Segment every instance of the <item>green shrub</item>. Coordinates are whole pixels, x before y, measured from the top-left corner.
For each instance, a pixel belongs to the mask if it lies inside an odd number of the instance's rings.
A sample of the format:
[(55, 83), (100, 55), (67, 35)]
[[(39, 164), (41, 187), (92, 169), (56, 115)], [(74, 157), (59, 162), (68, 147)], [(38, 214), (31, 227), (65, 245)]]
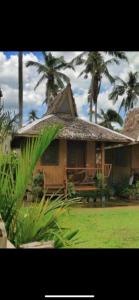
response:
[[(1, 214), (6, 226), (7, 234), (9, 234), (11, 223), (16, 219), (18, 211), (22, 205), (23, 199), (28, 185), (32, 177), (33, 171), (38, 161), (51, 142), (55, 137), (61, 127), (56, 125), (48, 128), (44, 128), (40, 133), (38, 137), (32, 138), (32, 141), (29, 140), (21, 155), (19, 156), (18, 160), (12, 158), (12, 164), (10, 160), (12, 155), (6, 155), (1, 152), (0, 155), (0, 214)], [(15, 168), (13, 173), (13, 162)]]
[(36, 199), (41, 200), (44, 194), (44, 177), (43, 172), (40, 172), (35, 175), (33, 177), (31, 189), (32, 194), (34, 199)]
[[(0, 159), (0, 213), (5, 223), (8, 236), (8, 238), (17, 248), (21, 244), (35, 241), (48, 240), (53, 239), (55, 242), (55, 247), (70, 247), (70, 243), (73, 242), (74, 238), (78, 231), (78, 230), (71, 231), (60, 227), (58, 221), (59, 216), (63, 213), (65, 209), (76, 201), (67, 201), (58, 198), (54, 201), (44, 201), (45, 196), (40, 203), (34, 203), (28, 207), (23, 207), (23, 199), (29, 183), (32, 181), (32, 177), (33, 171), (38, 161), (50, 143), (55, 137), (61, 127), (62, 126), (52, 126), (41, 131), (39, 136), (29, 141), (18, 159), (12, 155), (5, 155), (1, 152)], [(36, 188), (42, 188), (42, 178), (38, 176), (34, 177), (34, 189), (36, 183)]]
[(104, 195), (108, 200), (112, 194), (111, 188), (108, 186), (103, 187), (105, 188), (100, 187), (102, 188), (98, 188), (95, 190), (89, 191), (91, 190), (87, 191), (84, 191), (76, 192), (75, 196), (78, 197), (84, 198), (85, 197), (89, 198), (90, 197), (95, 199), (98, 198), (102, 198)]
[(68, 195), (70, 198), (75, 197), (76, 193), (75, 188), (75, 186), (73, 182), (69, 180), (68, 182), (67, 191)]
[(111, 185), (111, 186), (115, 193), (115, 197), (116, 196), (120, 197), (124, 195), (125, 192), (125, 190), (128, 195), (128, 190), (127, 190), (129, 187), (129, 177), (126, 177), (119, 182), (117, 182)]
[[(60, 216), (64, 213), (69, 206), (73, 204), (73, 201), (66, 201), (59, 197), (58, 199), (53, 201), (47, 200), (47, 202), (44, 198), (38, 203), (34, 203), (28, 207), (22, 206), (19, 211), (17, 217), (13, 221), (10, 227), (9, 237), (11, 242), (17, 247), (18, 247), (22, 244), (31, 242), (36, 241), (41, 241), (54, 240), (56, 248), (65, 247), (70, 247), (74, 243), (78, 230), (71, 231), (66, 228), (61, 228), (59, 224), (59, 220)], [(75, 204), (75, 199), (74, 202)]]
[(135, 185), (137, 190), (139, 190), (139, 181), (137, 181)]

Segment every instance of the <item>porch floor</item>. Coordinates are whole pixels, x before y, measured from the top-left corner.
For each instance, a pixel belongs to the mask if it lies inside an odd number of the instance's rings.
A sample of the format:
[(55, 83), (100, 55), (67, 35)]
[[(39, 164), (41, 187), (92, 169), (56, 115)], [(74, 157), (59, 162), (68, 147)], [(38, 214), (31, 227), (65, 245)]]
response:
[(75, 186), (75, 190), (78, 191), (90, 191), (97, 190), (97, 187), (91, 186), (87, 185), (89, 186), (85, 185), (87, 186), (83, 186), (79, 185), (81, 186)]

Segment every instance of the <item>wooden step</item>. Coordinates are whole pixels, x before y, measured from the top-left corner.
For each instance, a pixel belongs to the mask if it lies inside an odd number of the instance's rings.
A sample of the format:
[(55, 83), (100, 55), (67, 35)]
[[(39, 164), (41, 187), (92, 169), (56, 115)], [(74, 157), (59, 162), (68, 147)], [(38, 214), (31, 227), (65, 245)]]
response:
[(75, 186), (75, 190), (78, 191), (92, 191), (97, 190), (97, 187), (87, 186)]

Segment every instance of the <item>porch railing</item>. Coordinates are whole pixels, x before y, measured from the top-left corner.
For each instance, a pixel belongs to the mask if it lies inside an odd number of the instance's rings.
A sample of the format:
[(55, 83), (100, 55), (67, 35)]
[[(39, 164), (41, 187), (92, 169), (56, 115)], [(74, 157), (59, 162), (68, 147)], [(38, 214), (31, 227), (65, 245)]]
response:
[[(111, 172), (112, 166), (112, 164), (104, 164), (104, 177), (109, 177)], [(96, 167), (102, 170), (102, 165), (100, 164), (96, 164)], [(102, 171), (101, 172), (102, 174)]]
[(104, 178), (108, 178), (110, 175), (112, 164), (105, 164), (103, 169), (101, 164), (97, 164), (95, 168), (90, 168), (86, 167), (74, 168), (75, 167), (67, 168), (66, 166), (65, 171), (65, 183), (66, 189), (67, 191), (68, 179), (69, 181), (72, 180), (76, 187), (76, 185), (86, 185), (88, 184), (93, 185), (94, 183), (94, 186), (98, 175), (104, 174)]

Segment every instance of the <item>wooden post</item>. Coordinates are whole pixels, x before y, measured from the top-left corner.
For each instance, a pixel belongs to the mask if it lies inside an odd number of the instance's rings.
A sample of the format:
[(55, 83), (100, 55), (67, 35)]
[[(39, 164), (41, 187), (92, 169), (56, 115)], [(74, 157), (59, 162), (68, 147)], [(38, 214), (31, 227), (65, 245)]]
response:
[(101, 146), (101, 159), (102, 173), (102, 182), (104, 185), (104, 178), (105, 172), (104, 174), (105, 170), (105, 150), (104, 143), (102, 143)]
[[(101, 157), (102, 171), (102, 190), (104, 188), (105, 178), (105, 150), (104, 143), (102, 143), (101, 146)], [(102, 194), (102, 207), (106, 206), (105, 205), (105, 195)]]
[(63, 140), (63, 146), (62, 161), (63, 165), (64, 177), (64, 193), (67, 198), (67, 141), (65, 140)]
[(64, 170), (64, 194), (67, 198), (67, 169), (65, 165)]

